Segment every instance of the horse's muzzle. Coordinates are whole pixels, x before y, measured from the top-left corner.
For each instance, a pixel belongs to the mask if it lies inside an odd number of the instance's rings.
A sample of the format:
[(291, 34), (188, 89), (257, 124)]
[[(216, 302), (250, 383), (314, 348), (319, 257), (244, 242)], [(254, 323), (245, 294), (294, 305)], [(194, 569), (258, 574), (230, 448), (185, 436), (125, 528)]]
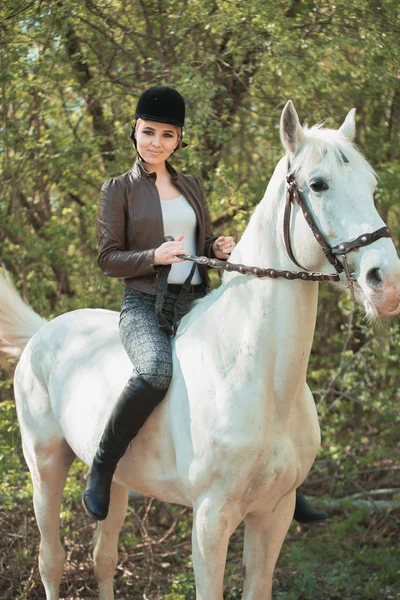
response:
[[(396, 278), (395, 282), (391, 276), (385, 279), (378, 273), (373, 273), (371, 277), (366, 280), (369, 289), (363, 289), (366, 310), (369, 315), (381, 318), (392, 317), (400, 314), (400, 278)], [(377, 268), (375, 271), (379, 271)]]

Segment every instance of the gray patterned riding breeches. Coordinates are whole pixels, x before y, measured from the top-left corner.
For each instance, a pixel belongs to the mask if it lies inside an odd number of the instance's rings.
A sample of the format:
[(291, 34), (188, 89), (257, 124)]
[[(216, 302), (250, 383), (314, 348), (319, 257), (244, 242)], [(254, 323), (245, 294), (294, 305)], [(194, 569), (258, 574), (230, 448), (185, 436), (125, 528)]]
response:
[[(155, 388), (167, 390), (170, 384), (172, 375), (172, 363), (171, 342), (168, 334), (159, 327), (155, 313), (156, 297), (134, 289), (126, 287), (123, 296), (119, 324), (120, 337), (124, 347), (135, 369), (144, 380)], [(168, 290), (165, 295), (162, 312), (171, 325), (174, 317), (174, 307), (179, 294)], [(200, 292), (191, 295), (187, 295), (182, 306), (182, 313), (186, 314), (190, 309), (194, 301), (203, 297), (206, 292)]]

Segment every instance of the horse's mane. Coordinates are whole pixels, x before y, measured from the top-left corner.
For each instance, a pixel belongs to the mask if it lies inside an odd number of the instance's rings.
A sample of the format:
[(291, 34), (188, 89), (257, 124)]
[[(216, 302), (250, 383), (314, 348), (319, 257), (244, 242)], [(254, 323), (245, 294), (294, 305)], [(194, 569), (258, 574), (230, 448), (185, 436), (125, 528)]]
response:
[(291, 172), (296, 174), (299, 180), (304, 180), (313, 172), (317, 165), (323, 163), (326, 170), (334, 176), (337, 175), (337, 171), (347, 159), (352, 168), (358, 170), (365, 169), (376, 177), (374, 170), (362, 154), (355, 144), (350, 141), (340, 130), (336, 130), (325, 128), (322, 123), (311, 127), (305, 126), (303, 130), (306, 137), (306, 142), (295, 156), (291, 158)]

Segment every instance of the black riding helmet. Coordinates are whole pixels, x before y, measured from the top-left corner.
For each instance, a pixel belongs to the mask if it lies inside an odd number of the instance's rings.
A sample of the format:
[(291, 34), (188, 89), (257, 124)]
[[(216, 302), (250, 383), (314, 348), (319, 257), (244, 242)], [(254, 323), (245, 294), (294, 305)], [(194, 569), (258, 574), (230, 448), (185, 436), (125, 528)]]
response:
[[(185, 103), (181, 94), (173, 88), (167, 86), (159, 85), (147, 89), (140, 97), (136, 108), (135, 115), (136, 120), (140, 118), (153, 121), (171, 124), (179, 127), (183, 127), (185, 120)], [(134, 143), (136, 148), (136, 141), (134, 136), (136, 124), (132, 129), (130, 138)], [(182, 148), (188, 145), (181, 141)]]

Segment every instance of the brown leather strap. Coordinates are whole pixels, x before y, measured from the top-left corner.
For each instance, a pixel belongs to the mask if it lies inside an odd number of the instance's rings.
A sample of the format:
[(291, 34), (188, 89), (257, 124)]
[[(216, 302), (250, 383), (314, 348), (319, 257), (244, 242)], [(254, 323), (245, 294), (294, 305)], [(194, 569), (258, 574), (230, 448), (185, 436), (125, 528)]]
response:
[[(179, 320), (183, 315), (186, 297), (190, 294), (191, 283), (196, 266), (196, 264), (193, 264), (190, 272), (184, 283), (180, 286), (180, 290), (174, 307), (174, 317), (172, 325), (169, 323), (162, 311), (166, 294), (168, 287), (168, 276), (171, 269), (171, 265), (161, 265), (161, 275), (158, 283), (155, 310), (156, 318), (159, 326), (163, 331), (169, 335), (174, 335), (176, 332)], [(172, 241), (175, 239), (171, 236), (166, 236), (164, 241)]]
[[(321, 247), (327, 259), (334, 267), (338, 273), (343, 272), (343, 267), (336, 257), (337, 256), (332, 255), (331, 249), (320, 230), (318, 229), (311, 211), (308, 210), (304, 196), (299, 189), (293, 175), (287, 176), (287, 195), (286, 206), (295, 202), (299, 205), (303, 213), (305, 219), (318, 243)], [(289, 254), (290, 240), (290, 222), (286, 222), (286, 216), (287, 212), (285, 209), (284, 235), (286, 248), (289, 255), (296, 265), (300, 266), (298, 262), (294, 259), (293, 254)], [(288, 248), (287, 240), (288, 240), (289, 246)]]
[(160, 265), (161, 274), (158, 283), (156, 299), (155, 312), (156, 318), (159, 326), (163, 331), (169, 335), (174, 334), (173, 330), (162, 312), (166, 292), (167, 288), (167, 282), (169, 273), (171, 269), (171, 265)]
[(192, 261), (198, 264), (204, 265), (210, 268), (222, 270), (229, 272), (236, 272), (243, 274), (252, 275), (259, 278), (267, 277), (273, 279), (282, 278), (290, 280), (300, 279), (306, 281), (340, 281), (338, 273), (327, 273), (303, 271), (295, 272), (270, 268), (251, 267), (241, 264), (232, 263), (217, 259), (210, 259), (204, 256), (188, 255), (182, 254), (177, 256), (186, 260)]
[(344, 242), (339, 244), (331, 249), (332, 254), (344, 255), (351, 251), (368, 245), (374, 242), (383, 237), (391, 238), (391, 234), (390, 229), (386, 226), (385, 226), (371, 233), (365, 233), (361, 235), (356, 239), (349, 242)]
[(177, 299), (175, 303), (174, 309), (174, 313), (173, 332), (176, 333), (177, 327), (180, 319), (183, 317), (184, 313), (185, 302), (188, 295), (190, 295), (191, 282), (193, 277), (196, 266), (194, 263), (188, 276), (182, 286)]
[(291, 242), (290, 232), (291, 220), (291, 210), (294, 197), (293, 185), (294, 181), (288, 177), (287, 182), (286, 197), (283, 226), (284, 240), (287, 253), (292, 262), (302, 269), (305, 269), (297, 260), (294, 256), (292, 249)]

